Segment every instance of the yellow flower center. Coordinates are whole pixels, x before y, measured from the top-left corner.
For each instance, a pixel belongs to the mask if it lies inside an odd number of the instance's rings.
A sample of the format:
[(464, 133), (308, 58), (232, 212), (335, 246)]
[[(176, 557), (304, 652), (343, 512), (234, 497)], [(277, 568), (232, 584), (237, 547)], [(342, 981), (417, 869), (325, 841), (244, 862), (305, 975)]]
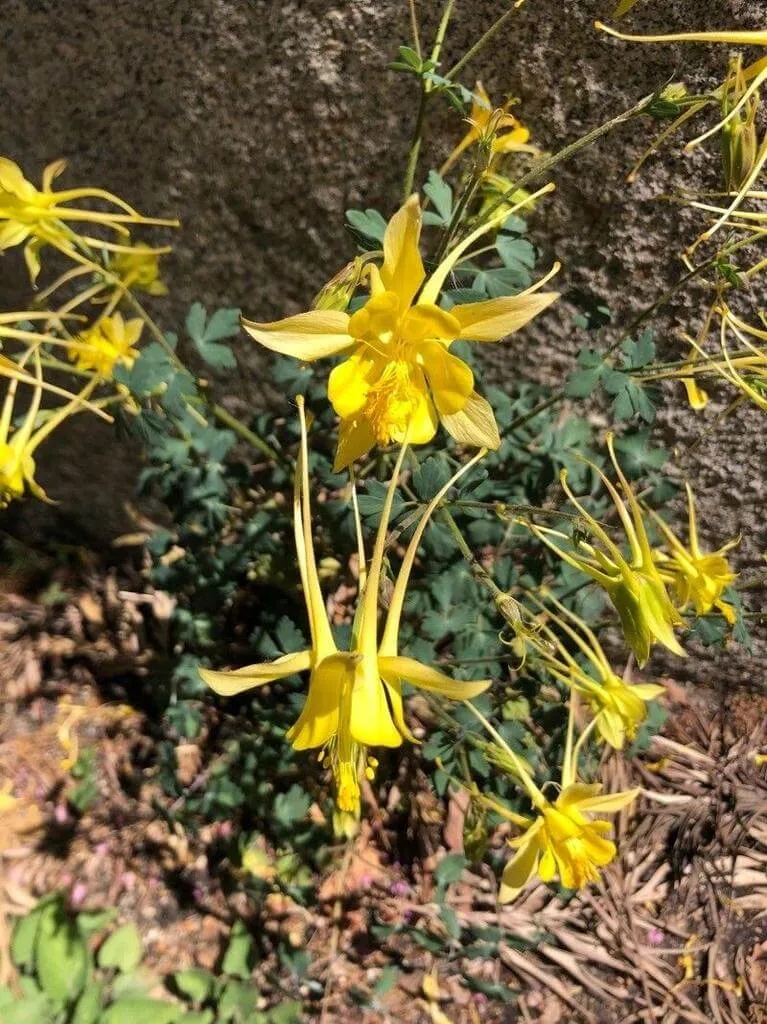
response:
[(407, 361), (399, 359), (387, 364), (382, 374), (368, 392), (364, 416), (371, 423), (378, 445), (385, 445), (392, 441), (401, 441), (404, 437), (411, 418), (418, 407), (420, 390), (413, 380), (413, 364)]

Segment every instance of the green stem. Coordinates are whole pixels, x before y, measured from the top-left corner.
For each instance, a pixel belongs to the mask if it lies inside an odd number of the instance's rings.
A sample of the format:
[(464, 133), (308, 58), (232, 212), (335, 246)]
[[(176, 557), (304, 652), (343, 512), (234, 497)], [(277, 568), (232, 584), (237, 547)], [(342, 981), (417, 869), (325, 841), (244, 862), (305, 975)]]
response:
[(429, 92), (424, 82), (422, 82), (416, 121), (408, 155), (403, 186), (403, 201), (407, 201), (412, 192), (422, 143), (426, 109), (429, 96)]
[(671, 300), (682, 287), (714, 265), (724, 256), (732, 253), (745, 246), (752, 244), (756, 236), (752, 234), (746, 238), (723, 248), (684, 275), (670, 288), (635, 317), (621, 335), (605, 352), (605, 356), (612, 354), (625, 340), (629, 339), (640, 325)]
[(430, 59), (433, 63), (438, 64), (441, 52), (445, 39), (449, 22), (451, 18), (455, 2), (455, 0), (447, 0), (443, 10)]
[(614, 129), (646, 111), (654, 100), (656, 93), (645, 97), (634, 106), (592, 130), (564, 148), (536, 164), (497, 199), (485, 213), (485, 220), (491, 219), (492, 215), (518, 191), (547, 173), (551, 169), (593, 143)]
[(445, 74), (445, 78), (452, 81), (463, 69), (486, 45), (496, 34), (505, 23), (515, 12), (515, 6), (513, 6), (498, 18), (480, 38), (454, 66)]
[[(272, 462), (278, 463), (282, 461), (280, 455), (265, 441), (246, 426), (240, 420), (218, 403), (213, 402), (206, 394), (202, 393), (204, 400), (215, 417), (235, 432), (240, 438), (267, 457)], [(136, 297), (129, 290), (126, 295), (135, 310), (143, 320), (150, 331), (180, 369), (186, 369), (177, 354), (168, 344), (160, 328)]]
[(415, 4), (415, 0), (408, 0), (413, 46), (420, 61), (422, 58), (422, 54), (419, 30)]
[[(432, 89), (429, 83), (421, 78), (421, 90), (415, 124), (408, 155), (403, 183), (403, 201), (407, 200), (412, 193), (422, 144), (426, 110), (428, 102)], [(455, 0), (447, 0), (443, 10), (430, 59), (434, 64), (438, 63), (440, 55), (453, 9)], [(414, 19), (414, 12), (411, 6), (412, 15)], [(417, 27), (414, 23), (417, 32)]]
[(211, 403), (210, 408), (215, 417), (221, 422), (230, 428), (243, 440), (262, 453), (272, 462), (281, 462), (281, 456), (265, 441), (247, 427), (231, 413), (218, 403)]

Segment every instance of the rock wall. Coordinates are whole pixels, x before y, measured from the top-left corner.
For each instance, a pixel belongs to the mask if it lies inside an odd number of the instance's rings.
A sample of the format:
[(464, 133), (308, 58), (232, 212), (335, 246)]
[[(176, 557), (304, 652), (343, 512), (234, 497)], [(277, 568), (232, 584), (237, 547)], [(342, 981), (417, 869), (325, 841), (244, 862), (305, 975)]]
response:
[[(149, 5), (132, 0), (5, 0), (0, 96), (5, 112), (1, 148), (35, 179), (47, 161), (63, 155), (70, 160), (67, 181), (99, 184), (123, 195), (147, 214), (179, 215), (183, 223), (167, 273), (172, 295), (156, 306), (164, 324), (173, 327), (193, 300), (238, 307), (262, 320), (303, 309), (322, 283), (351, 256), (353, 244), (343, 227), (343, 209), (364, 203), (390, 213), (399, 199), (402, 172), (414, 115), (415, 83), (385, 68), (409, 33), (406, 0), (154, 0)], [(624, 172), (646, 143), (652, 127), (637, 121), (556, 171), (557, 192), (535, 215), (535, 234), (548, 255), (563, 261), (562, 290), (586, 290), (608, 299), (619, 328), (680, 275), (677, 254), (696, 233), (689, 215), (656, 199), (658, 195), (706, 171), (716, 154), (653, 160), (635, 186), (627, 187)], [(481, 77), (492, 96), (519, 95), (520, 111), (541, 147), (554, 151), (672, 77), (708, 84), (724, 71), (725, 47), (630, 46), (593, 31), (594, 17), (609, 18), (613, 0), (529, 0), (467, 72)], [(44, 530), (104, 541), (123, 525), (122, 504), (129, 496), (135, 461), (98, 423), (82, 420), (60, 435), (41, 457), (41, 479), (61, 501), (56, 510), (24, 505), (23, 527), (29, 536)], [(716, 543), (743, 531), (740, 567), (753, 573), (766, 546), (764, 421), (756, 409), (743, 408), (721, 425), (708, 415), (704, 440), (681, 463), (699, 492), (704, 533)], [(563, 302), (514, 341), (488, 350), (488, 371), (500, 386), (523, 372), (548, 381), (560, 381), (584, 339), (572, 328), (572, 309)], [(765, 27), (764, 0), (643, 0), (624, 24), (635, 31)], [(450, 66), (505, 8), (499, 0), (457, 0), (444, 66)], [(262, 354), (243, 336), (234, 407), (254, 407), (266, 401), (259, 369)], [(692, 290), (672, 302), (657, 323), (660, 350), (673, 356), (675, 329), (695, 323), (700, 295)], [(440, 160), (460, 130), (455, 115), (436, 106), (426, 139), (423, 169)], [(701, 420), (677, 405), (662, 414), (665, 442), (681, 449), (702, 430)], [(3, 258), (0, 299), (3, 309), (23, 301), (25, 288), (15, 253)], [(418, 0), (428, 37), (442, 5)]]

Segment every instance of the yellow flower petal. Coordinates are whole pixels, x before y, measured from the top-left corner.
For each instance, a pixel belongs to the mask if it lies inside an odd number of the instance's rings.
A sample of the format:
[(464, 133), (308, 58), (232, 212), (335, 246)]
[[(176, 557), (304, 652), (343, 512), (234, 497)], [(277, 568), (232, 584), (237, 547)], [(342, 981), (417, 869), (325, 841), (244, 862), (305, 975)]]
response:
[(29, 226), (15, 221), (8, 221), (0, 226), (0, 250), (11, 248), (19, 244), (25, 240), (29, 233)]
[(469, 366), (460, 359), (452, 354), (438, 341), (421, 343), (420, 351), (436, 408), (441, 417), (457, 413), (465, 408), (474, 388), (474, 376)]
[(302, 750), (324, 746), (338, 730), (339, 708), (344, 687), (352, 688), (356, 664), (348, 654), (338, 653), (324, 658), (311, 674), (307, 698), (299, 718), (286, 734), (294, 749)]
[(402, 744), (402, 736), (394, 723), (387, 699), (384, 685), (379, 674), (377, 659), (365, 660), (358, 666), (351, 698), (350, 733), (353, 740), (365, 746), (375, 746), (396, 747)]
[(376, 362), (370, 355), (360, 352), (352, 355), (334, 368), (330, 374), (328, 382), (328, 397), (336, 412), (342, 419), (347, 419), (356, 415), (364, 407), (376, 368), (380, 371), (385, 364), (380, 361)]
[(394, 292), (398, 295), (403, 309), (409, 306), (424, 280), (425, 273), (419, 249), (421, 225), (421, 214), (419, 198), (414, 193), (389, 221), (385, 232), (383, 245), (384, 253), (384, 261), (381, 271), (381, 278), (387, 290)]
[(500, 447), (501, 440), (492, 408), (487, 401), (474, 391), (469, 397), (463, 409), (458, 412), (442, 416), (441, 420), (445, 428), (452, 437), (461, 444), (483, 447), (494, 450)]
[(306, 361), (311, 361), (340, 353), (354, 344), (354, 340), (348, 333), (349, 316), (344, 312), (332, 310), (312, 310), (274, 322), (260, 323), (242, 319), (242, 326), (256, 340), (268, 349)]
[(23, 173), (18, 165), (9, 159), (4, 157), (0, 157), (0, 188), (17, 195), (30, 189), (34, 192), (34, 188), (24, 177)]
[(403, 442), (406, 436), (410, 444), (425, 444), (432, 440), (437, 431), (439, 420), (422, 374), (419, 370), (413, 377), (413, 389), (411, 396), (415, 403), (408, 422), (400, 429), (392, 429), (391, 434), (391, 439), (399, 443)]
[(344, 469), (357, 459), (368, 452), (376, 443), (376, 437), (372, 426), (369, 421), (363, 418), (354, 418), (342, 421), (339, 427), (339, 439), (333, 469), (337, 473)]
[(307, 670), (311, 663), (311, 651), (303, 651), (285, 655), (271, 662), (247, 666), (233, 671), (218, 671), (202, 668), (198, 669), (201, 679), (217, 694), (228, 697), (237, 695), (249, 689), (264, 685), (293, 674)]
[(401, 335), (411, 344), (418, 344), (427, 340), (440, 339), (444, 341), (451, 342), (459, 336), (461, 327), (455, 316), (450, 312), (440, 309), (437, 305), (420, 304), (410, 308), (402, 319), (400, 330)]
[(532, 294), (498, 298), (476, 303), (457, 305), (450, 312), (461, 325), (460, 338), (481, 342), (496, 342), (519, 330), (542, 311), (559, 298), (559, 293), (549, 292), (536, 292)]
[(506, 865), (503, 872), (499, 895), (500, 903), (507, 903), (514, 899), (527, 884), (535, 871), (540, 854), (540, 848), (536, 838), (536, 834), (528, 832), (525, 837), (526, 841), (520, 846), (517, 853)]
[(455, 680), (436, 669), (411, 658), (400, 656), (393, 657), (379, 657), (378, 662), (381, 675), (397, 677), (430, 692), (435, 692), (454, 700), (466, 700), (474, 698), (486, 690), (491, 684), (491, 680), (477, 680), (473, 681)]
[(694, 378), (680, 378), (685, 387), (689, 404), (693, 410), (699, 411), (705, 408), (709, 399), (708, 393), (698, 385)]
[(634, 801), (641, 791), (638, 787), (634, 789), (613, 794), (596, 795), (582, 799), (578, 802), (578, 810), (588, 813), (607, 813), (616, 812), (628, 806)]

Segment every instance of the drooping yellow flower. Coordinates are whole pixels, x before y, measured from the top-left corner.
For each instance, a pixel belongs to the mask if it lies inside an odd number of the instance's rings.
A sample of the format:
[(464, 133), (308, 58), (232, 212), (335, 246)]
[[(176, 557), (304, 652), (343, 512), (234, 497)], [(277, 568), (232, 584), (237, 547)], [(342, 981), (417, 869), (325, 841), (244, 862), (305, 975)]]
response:
[[(549, 594), (546, 604), (532, 597), (545, 614), (538, 631), (528, 633), (528, 640), (536, 649), (546, 669), (556, 678), (579, 693), (587, 702), (595, 716), (597, 731), (605, 742), (616, 749), (622, 749), (627, 739), (633, 741), (639, 727), (647, 717), (647, 703), (665, 692), (662, 686), (654, 684), (634, 684), (621, 679), (613, 670), (596, 635), (582, 619)], [(576, 660), (557, 634), (549, 625), (552, 621), (575, 645), (588, 662), (586, 669)], [(551, 606), (556, 607), (560, 614), (553, 612)]]
[[(671, 601), (655, 561), (642, 516), (642, 511), (630, 485), (619, 465), (614, 451), (612, 434), (607, 435), (607, 445), (625, 500), (598, 466), (588, 463), (600, 477), (613, 501), (629, 545), (630, 553), (627, 559), (601, 524), (583, 507), (568, 486), (566, 470), (559, 476), (566, 494), (582, 516), (588, 529), (600, 545), (580, 540), (574, 542), (565, 533), (533, 524), (527, 524), (532, 531), (566, 562), (591, 577), (605, 590), (619, 616), (625, 639), (634, 653), (640, 666), (646, 663), (653, 643), (658, 642), (677, 655), (684, 656), (684, 652), (673, 632), (675, 626), (683, 625), (683, 620)], [(566, 550), (560, 546), (562, 541), (573, 543), (573, 550)]]
[(536, 873), (543, 882), (549, 883), (558, 878), (563, 888), (576, 890), (599, 878), (599, 871), (615, 858), (617, 850), (614, 842), (607, 837), (611, 830), (611, 823), (601, 818), (591, 819), (590, 814), (614, 813), (628, 806), (637, 796), (638, 790), (602, 795), (600, 784), (585, 784), (574, 781), (564, 787), (554, 803), (543, 797), (537, 804), (537, 817), (527, 820), (524, 833), (508, 843), (516, 852), (503, 871), (499, 901), (508, 902), (514, 899)]
[(515, 152), (537, 154), (539, 150), (533, 145), (529, 144), (530, 132), (510, 111), (511, 103), (506, 103), (503, 108), (495, 109), (482, 83), (477, 81), (474, 91), (474, 97), (468, 121), (470, 126), (469, 130), (451, 153), (440, 169), (440, 175), (445, 176), (462, 154), (489, 132), (493, 133), (490, 148), (492, 157)]
[[(761, 409), (767, 412), (767, 349), (761, 348), (752, 341), (752, 337), (767, 342), (767, 331), (747, 323), (736, 316), (727, 306), (723, 306), (719, 311), (721, 317), (720, 342), (724, 363), (713, 364), (720, 374), (746, 397)], [(728, 331), (732, 331), (740, 343), (744, 345), (750, 354), (743, 358), (731, 357), (727, 342)]]
[[(74, 226), (80, 223), (103, 226), (121, 235), (127, 235), (126, 223), (178, 226), (178, 221), (144, 217), (123, 200), (108, 191), (89, 187), (55, 191), (52, 187), (54, 181), (66, 168), (66, 161), (59, 160), (47, 165), (42, 176), (42, 186), (39, 190), (26, 179), (18, 165), (8, 158), (0, 157), (0, 252), (25, 243), (24, 254), (31, 281), (35, 282), (40, 270), (40, 251), (44, 245), (51, 245), (80, 261), (85, 259), (76, 252), (75, 245), (82, 242), (89, 246), (101, 246), (101, 240), (80, 235)], [(79, 199), (101, 200), (117, 208), (104, 211), (90, 210), (67, 205)]]
[(350, 651), (338, 651), (323, 601), (312, 539), (308, 468), (308, 448), (303, 399), (298, 398), (301, 427), (301, 451), (295, 476), (294, 517), (296, 551), (309, 621), (311, 645), (307, 650), (284, 656), (271, 663), (253, 665), (231, 672), (199, 670), (204, 681), (219, 695), (231, 696), (299, 672), (310, 672), (308, 695), (303, 710), (287, 735), (295, 750), (321, 748), (335, 779), (338, 809), (348, 815), (359, 814), (361, 772), (373, 764), (367, 757), (367, 747), (396, 747), (411, 736), (403, 719), (402, 681), (457, 700), (478, 695), (490, 685), (488, 681), (457, 682), (436, 669), (397, 653), (399, 623), (409, 578), (419, 544), (429, 518), (448, 490), (484, 453), (478, 455), (459, 470), (427, 507), (409, 545), (395, 584), (379, 644), (379, 594), (391, 509), (405, 450), (404, 443), (388, 489), (371, 560), (355, 618)]
[(161, 253), (171, 251), (167, 248), (159, 250), (140, 242), (128, 247), (121, 247), (115, 252), (109, 268), (119, 277), (125, 289), (137, 289), (153, 296), (165, 296), (168, 292), (167, 286), (160, 278), (159, 260)]
[(500, 902), (509, 902), (525, 887), (535, 873), (546, 883), (558, 878), (565, 888), (578, 889), (598, 878), (600, 869), (612, 861), (617, 851), (614, 843), (605, 837), (611, 830), (610, 823), (601, 819), (591, 820), (590, 814), (615, 812), (629, 805), (638, 795), (638, 789), (603, 796), (601, 784), (585, 784), (578, 781), (578, 752), (588, 734), (588, 728), (574, 745), (574, 705), (571, 701), (561, 776), (561, 792), (553, 803), (536, 784), (527, 765), (511, 748), (475, 706), (467, 701), (467, 706), (507, 753), (510, 773), (526, 792), (536, 813), (534, 818), (511, 811), (494, 798), (475, 792), (480, 804), (495, 811), (515, 825), (524, 829), (523, 834), (508, 843), (517, 852), (504, 869), (500, 891)]
[(440, 421), (455, 439), (465, 444), (497, 449), (501, 441), (490, 404), (475, 391), (472, 369), (448, 350), (456, 339), (496, 342), (521, 328), (556, 299), (558, 294), (538, 291), (552, 274), (519, 295), (454, 306), (448, 313), (436, 304), (447, 276), (479, 237), (504, 222), (506, 212), (486, 222), (449, 253), (427, 280), (419, 249), (421, 213), (418, 197), (413, 195), (391, 219), (385, 233), (383, 266), (367, 265), (371, 297), (353, 314), (331, 309), (313, 310), (270, 323), (243, 322), (243, 326), (260, 344), (279, 353), (308, 361), (346, 352), (349, 357), (332, 370), (327, 393), (341, 421), (335, 470), (341, 470), (376, 444), (401, 443), (407, 435), (410, 445), (431, 441)]
[[(11, 501), (21, 498), (27, 489), (40, 500), (48, 500), (44, 490), (36, 481), (34, 453), (39, 444), (70, 415), (81, 410), (89, 409), (103, 416), (102, 411), (89, 403), (88, 399), (95, 385), (95, 380), (89, 381), (78, 395), (71, 395), (60, 388), (46, 384), (43, 380), (38, 347), (30, 348), (19, 364), (0, 356), (0, 375), (9, 378), (9, 384), (0, 413), (0, 508), (6, 507)], [(41, 426), (35, 427), (44, 390), (68, 396), (69, 401), (49, 415)], [(19, 382), (32, 386), (32, 396), (21, 424), (14, 428), (12, 422), (17, 389)], [(29, 377), (23, 364), (32, 356), (35, 366), (35, 377)]]
[(136, 348), (140, 339), (144, 324), (140, 317), (125, 321), (119, 312), (110, 316), (101, 318), (91, 327), (79, 335), (69, 348), (68, 355), (81, 371), (94, 371), (102, 380), (111, 378), (116, 366), (123, 365), (129, 368), (133, 365), (138, 355)]
[(159, 276), (160, 271), (159, 264), (160, 257), (172, 251), (170, 246), (152, 248), (143, 243), (131, 244), (104, 243), (101, 244), (105, 254), (103, 262), (85, 260), (63, 273), (38, 295), (37, 302), (44, 302), (62, 287), (76, 281), (85, 280), (85, 286), (58, 308), (59, 315), (70, 313), (86, 302), (97, 303), (104, 306), (102, 316), (110, 316), (130, 290), (142, 291), (154, 296), (167, 295), (167, 288)]
[(730, 541), (715, 552), (705, 552), (701, 550), (698, 535), (694, 497), (690, 484), (685, 483), (688, 505), (688, 546), (686, 547), (661, 517), (652, 513), (665, 539), (668, 549), (654, 553), (661, 575), (673, 586), (681, 611), (692, 604), (698, 615), (704, 615), (716, 607), (731, 625), (736, 620), (733, 605), (722, 598), (723, 591), (735, 581), (737, 574), (732, 571), (725, 554), (739, 543), (739, 537)]

